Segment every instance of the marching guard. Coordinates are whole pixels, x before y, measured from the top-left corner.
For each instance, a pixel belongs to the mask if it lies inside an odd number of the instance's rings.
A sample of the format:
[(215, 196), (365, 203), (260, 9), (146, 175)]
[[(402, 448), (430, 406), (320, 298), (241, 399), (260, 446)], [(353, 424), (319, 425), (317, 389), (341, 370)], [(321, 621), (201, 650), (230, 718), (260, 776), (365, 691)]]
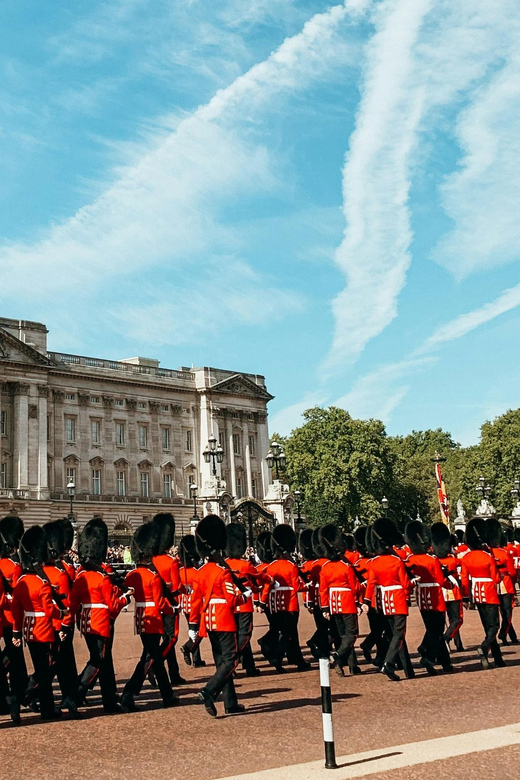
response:
[(463, 623), (463, 608), (460, 578), (461, 566), (460, 561), (452, 551), (453, 537), (450, 533), (448, 526), (442, 522), (436, 522), (431, 527), (431, 535), (433, 552), (438, 558), (445, 575), (451, 583), (451, 588), (443, 588), (443, 594), (446, 606), (447, 626), (444, 633), (444, 639), (447, 645), (453, 640), (456, 650), (462, 652), (464, 648), (460, 634), (460, 629)]

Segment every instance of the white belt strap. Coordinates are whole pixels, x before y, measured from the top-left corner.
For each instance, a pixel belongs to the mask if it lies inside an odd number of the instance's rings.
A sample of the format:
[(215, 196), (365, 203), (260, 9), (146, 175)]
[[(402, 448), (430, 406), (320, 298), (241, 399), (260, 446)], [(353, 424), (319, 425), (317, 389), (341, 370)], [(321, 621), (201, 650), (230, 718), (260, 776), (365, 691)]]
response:
[(135, 606), (141, 608), (151, 607), (155, 607), (156, 605), (154, 601), (150, 602), (146, 601), (148, 602), (135, 602)]
[(45, 617), (47, 613), (43, 612), (25, 611), (24, 613), (24, 617), (35, 617), (33, 618), (40, 617)]
[(95, 609), (93, 608), (102, 609), (107, 609), (108, 611), (108, 607), (106, 604), (100, 603), (89, 603), (87, 604), (82, 604), (82, 609)]
[(473, 584), (485, 582), (492, 582), (494, 581), (490, 578), (471, 578), (472, 584)]
[(441, 587), (439, 583), (436, 582), (426, 583), (419, 582), (418, 585), (419, 588), (426, 588), (437, 587)]
[(210, 606), (212, 604), (225, 604), (227, 603), (226, 599), (218, 598), (211, 598), (209, 602)]
[(403, 590), (403, 586), (402, 585), (398, 585), (386, 586), (378, 585), (377, 588), (384, 593), (390, 591)]
[(328, 590), (330, 590), (330, 593), (337, 592), (351, 592), (351, 589), (347, 587), (332, 587)]
[(273, 590), (278, 591), (292, 591), (293, 589), (292, 587), (288, 586), (279, 586)]

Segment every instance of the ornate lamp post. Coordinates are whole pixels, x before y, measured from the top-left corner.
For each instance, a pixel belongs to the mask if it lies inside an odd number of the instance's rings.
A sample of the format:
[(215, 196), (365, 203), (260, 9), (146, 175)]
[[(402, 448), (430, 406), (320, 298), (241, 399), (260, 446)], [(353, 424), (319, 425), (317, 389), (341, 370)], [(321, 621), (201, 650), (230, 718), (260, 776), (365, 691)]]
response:
[(73, 524), (74, 520), (73, 503), (75, 492), (75, 483), (71, 478), (67, 485), (67, 489), (70, 502), (69, 514), (69, 518)]
[(193, 511), (192, 524), (195, 526), (199, 521), (199, 517), (197, 511), (197, 496), (198, 486), (195, 484), (190, 484), (190, 491), (193, 502)]
[(384, 495), (381, 501), (381, 506), (383, 510), (385, 517), (388, 517), (389, 509), (389, 501), (386, 497)]
[(513, 487), (510, 492), (513, 500), (515, 504), (511, 513), (511, 520), (514, 528), (520, 527), (520, 479), (516, 478), (513, 483)]
[(217, 477), (216, 463), (222, 464), (224, 456), (224, 451), (219, 443), (217, 447), (217, 440), (213, 433), (208, 439), (208, 443), (203, 453), (204, 459), (206, 463), (212, 462), (212, 473), (213, 477)]
[(280, 468), (283, 470), (286, 464), (286, 457), (281, 445), (277, 442), (273, 442), (269, 451), (266, 457), (266, 461), (269, 468), (272, 470), (274, 465), (276, 472), (276, 479), (280, 480)]
[(495, 511), (494, 508), (488, 499), (492, 492), (492, 488), (490, 484), (486, 482), (485, 478), (481, 475), (475, 490), (479, 494), (480, 500), (480, 504), (476, 511), (476, 515), (485, 516), (494, 515)]

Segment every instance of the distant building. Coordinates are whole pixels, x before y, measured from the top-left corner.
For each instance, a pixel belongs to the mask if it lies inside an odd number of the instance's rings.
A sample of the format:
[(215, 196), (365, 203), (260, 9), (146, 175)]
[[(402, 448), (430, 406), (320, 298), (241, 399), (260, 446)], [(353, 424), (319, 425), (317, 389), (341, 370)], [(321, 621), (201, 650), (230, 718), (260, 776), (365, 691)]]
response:
[[(41, 323), (0, 318), (0, 514), (15, 511), (28, 523), (40, 523), (69, 514), (68, 483), (75, 485), (74, 514), (79, 526), (95, 515), (103, 516), (113, 536), (125, 537), (144, 520), (161, 510), (173, 512), (180, 530), (188, 531), (193, 510), (189, 484), (198, 485), (198, 514), (217, 510), (224, 518), (245, 496), (260, 503), (268, 492), (270, 476), (265, 460), (269, 447), (266, 406), (272, 396), (268, 393), (263, 376), (210, 368), (163, 369), (157, 360), (137, 357), (123, 360), (109, 360), (47, 351), (47, 328)], [(214, 478), (212, 462), (206, 463), (203, 454), (212, 433), (225, 451)]]

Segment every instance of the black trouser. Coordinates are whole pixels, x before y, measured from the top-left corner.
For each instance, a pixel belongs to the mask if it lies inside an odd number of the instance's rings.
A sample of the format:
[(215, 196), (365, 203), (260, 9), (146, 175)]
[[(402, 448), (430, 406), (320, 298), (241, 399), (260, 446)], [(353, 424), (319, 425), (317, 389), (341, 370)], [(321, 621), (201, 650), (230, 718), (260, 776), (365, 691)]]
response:
[(12, 641), (13, 633), (12, 625), (4, 626), (5, 654), (8, 660), (8, 665), (7, 669), (9, 677), (11, 695), (13, 704), (20, 704), (24, 697), (28, 682), (28, 677), (25, 659), (24, 657), (23, 646), (15, 647)]
[(54, 665), (53, 672), (57, 676), (62, 696), (64, 700), (68, 699), (75, 702), (77, 698), (78, 681), (78, 677), (73, 644), (73, 633), (68, 634), (65, 640), (61, 641), (59, 637), (59, 633), (55, 630), (55, 640), (53, 650)]
[(251, 672), (255, 670), (255, 663), (252, 652), (250, 642), (253, 630), (253, 612), (241, 612), (235, 614), (235, 619), (237, 626), (237, 639), (238, 651), (243, 667), (247, 672)]
[(163, 621), (164, 633), (161, 645), (161, 650), (168, 667), (169, 676), (172, 685), (177, 684), (180, 676), (180, 672), (176, 654), (176, 643), (177, 639), (176, 624), (176, 615), (163, 615)]
[(452, 601), (446, 601), (446, 608), (448, 624), (444, 634), (444, 638), (446, 642), (453, 640), (457, 650), (462, 650), (462, 641), (460, 635), (460, 628), (463, 622), (463, 609), (461, 600), (454, 600)]
[(272, 653), (272, 661), (275, 666), (280, 666), (287, 653), (291, 663), (298, 665), (305, 663), (299, 642), (298, 627), (299, 612), (295, 611), (280, 611), (272, 613), (271, 618), (271, 624), (277, 640)]
[(37, 689), (37, 697), (40, 702), (40, 712), (42, 717), (47, 717), (52, 716), (55, 710), (54, 698), (52, 690), (53, 668), (53, 644), (44, 642), (28, 642), (27, 644), (31, 657), (34, 668), (34, 678)]
[(103, 706), (106, 710), (113, 710), (117, 703), (117, 694), (112, 655), (112, 638), (107, 638), (94, 634), (85, 634), (84, 636), (90, 655), (89, 660), (79, 678), (78, 693), (78, 702), (82, 702), (89, 688), (98, 675), (101, 691)]
[(169, 679), (165, 667), (161, 644), (162, 634), (141, 634), (140, 638), (143, 646), (143, 650), (140, 658), (131, 677), (128, 681), (123, 692), (123, 705), (125, 699), (131, 698), (133, 700), (140, 692), (148, 671), (151, 668), (155, 676), (164, 703), (167, 704), (171, 702), (173, 698), (173, 693)]
[(502, 661), (502, 656), (500, 648), (496, 639), (499, 626), (499, 605), (478, 603), (477, 606), (479, 614), (485, 633), (485, 637), (481, 645), (482, 650), (487, 657), (489, 650), (491, 650), (493, 657), (496, 661)]
[(424, 657), (433, 664), (437, 661), (445, 668), (451, 666), (450, 656), (446, 644), (444, 637), (446, 614), (444, 611), (427, 610), (421, 610), (421, 614), (426, 630), (421, 645), (424, 650)]
[[(405, 642), (407, 619), (407, 615), (394, 615), (392, 616), (386, 616), (386, 620), (392, 633), (392, 637), (383, 663), (393, 671), (398, 656), (402, 659), (401, 654), (405, 646)], [(405, 663), (402, 667), (406, 669)]]
[[(193, 663), (196, 666), (200, 664), (202, 660), (200, 650), (200, 646), (201, 640), (199, 637), (194, 644), (190, 639), (185, 643), (184, 647), (188, 646), (187, 647), (189, 651), (192, 655)], [(189, 628), (190, 625), (189, 614), (185, 614), (186, 620)]]
[(332, 627), (332, 622), (327, 620), (323, 615), (321, 608), (316, 604), (312, 609), (312, 613), (316, 627), (315, 632), (307, 643), (311, 648), (313, 655), (323, 658), (328, 658), (330, 654), (331, 640), (329, 634)]
[(367, 616), (370, 630), (369, 633), (360, 644), (360, 648), (371, 651), (374, 645), (376, 646), (376, 657), (375, 662), (376, 666), (382, 665), (383, 661), (388, 650), (390, 641), (387, 635), (387, 631), (388, 625), (383, 614), (370, 605)]
[(336, 626), (338, 633), (341, 638), (341, 643), (336, 652), (341, 666), (348, 666), (351, 670), (357, 665), (354, 647), (359, 631), (357, 614), (335, 614), (331, 616)]
[(205, 690), (211, 694), (215, 700), (221, 692), (223, 693), (224, 703), (226, 710), (237, 705), (237, 699), (232, 674), (236, 667), (238, 655), (237, 633), (228, 631), (224, 632), (210, 631), (208, 633), (212, 649), (216, 670), (212, 677), (206, 683)]
[(518, 641), (516, 632), (512, 624), (513, 610), (513, 604), (514, 594), (500, 594), (500, 606), (501, 624), (498, 636), (503, 641), (509, 636), (512, 642), (516, 643)]

